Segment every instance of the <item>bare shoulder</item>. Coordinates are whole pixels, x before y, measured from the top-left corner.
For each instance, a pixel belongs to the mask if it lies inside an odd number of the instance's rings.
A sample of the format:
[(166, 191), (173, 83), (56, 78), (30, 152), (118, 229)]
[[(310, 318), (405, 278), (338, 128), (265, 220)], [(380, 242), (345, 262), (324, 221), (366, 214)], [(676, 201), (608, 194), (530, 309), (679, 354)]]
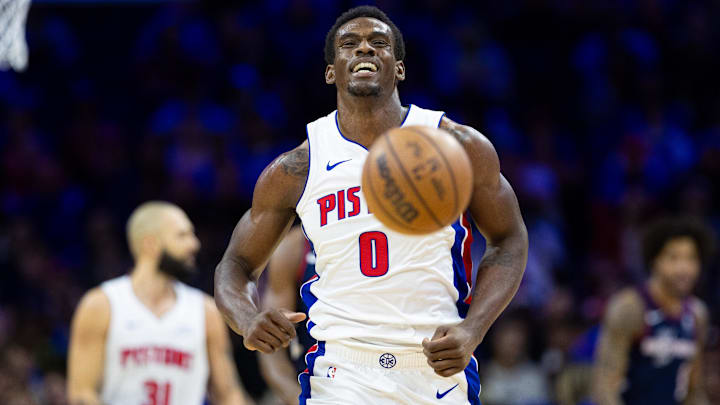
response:
[(204, 293), (203, 294), (203, 299), (204, 307), (206, 318), (217, 317), (221, 316), (217, 307), (215, 303), (214, 298)]
[(216, 306), (214, 299), (210, 296), (203, 293), (204, 297), (205, 324), (206, 326), (206, 334), (211, 335), (223, 329), (220, 329), (225, 326), (222, 316)]
[(106, 330), (109, 325), (111, 310), (109, 299), (105, 293), (99, 288), (93, 288), (84, 295), (77, 307), (74, 318), (74, 325), (84, 328), (89, 328), (95, 330)]
[(608, 303), (605, 316), (604, 326), (616, 330), (621, 330), (630, 333), (634, 333), (643, 328), (644, 304), (642, 298), (635, 289), (627, 288), (612, 296)]
[(706, 304), (700, 299), (698, 297), (692, 296), (690, 299), (690, 306), (693, 313), (698, 321), (702, 325), (700, 326), (706, 327), (709, 322), (709, 310)]
[(304, 141), (301, 145), (292, 150), (282, 154), (276, 160), (285, 174), (292, 176), (301, 177), (303, 178), (307, 176), (309, 167), (309, 151), (308, 142)]
[(471, 143), (480, 145), (484, 147), (494, 149), (489, 139), (480, 132), (474, 128), (469, 126), (460, 124), (452, 120), (445, 115), (441, 120), (439, 127), (449, 132), (462, 144)]
[(278, 203), (288, 208), (293, 208), (301, 194), (307, 178), (309, 169), (309, 148), (306, 140), (299, 146), (289, 151), (282, 154), (272, 161), (263, 171), (257, 181), (253, 201), (253, 207), (258, 203)]
[[(495, 178), (499, 176), (500, 166), (498, 155), (494, 147), (488, 138), (477, 130), (469, 126), (459, 124), (444, 116), (441, 121), (440, 127), (448, 132), (456, 138), (464, 148), (467, 153), (475, 172), (483, 175), (475, 177), (476, 181), (495, 181)], [(495, 174), (496, 172), (498, 176), (489, 176), (489, 174)]]
[(78, 305), (78, 309), (86, 312), (90, 312), (96, 315), (105, 312), (109, 315), (110, 311), (110, 304), (109, 299), (105, 293), (101, 288), (97, 287), (88, 291), (83, 297)]

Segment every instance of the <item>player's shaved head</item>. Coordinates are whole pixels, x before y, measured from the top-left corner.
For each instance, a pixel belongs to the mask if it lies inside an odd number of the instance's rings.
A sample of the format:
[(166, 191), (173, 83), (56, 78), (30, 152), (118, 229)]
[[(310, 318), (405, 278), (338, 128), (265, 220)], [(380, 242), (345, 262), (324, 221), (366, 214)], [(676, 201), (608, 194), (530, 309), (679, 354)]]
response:
[(185, 215), (181, 208), (171, 203), (163, 201), (150, 201), (142, 204), (133, 211), (127, 223), (127, 231), (128, 244), (133, 257), (137, 258), (140, 251), (140, 247), (145, 236), (155, 236), (159, 238), (164, 229), (164, 225), (168, 222), (171, 215), (176, 214)]

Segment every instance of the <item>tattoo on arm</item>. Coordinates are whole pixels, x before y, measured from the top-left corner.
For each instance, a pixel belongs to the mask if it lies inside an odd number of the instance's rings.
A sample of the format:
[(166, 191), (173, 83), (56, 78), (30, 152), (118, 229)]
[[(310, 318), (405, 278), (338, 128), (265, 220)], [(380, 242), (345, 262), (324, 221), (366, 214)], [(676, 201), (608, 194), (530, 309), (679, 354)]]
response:
[(302, 149), (298, 148), (286, 154), (280, 161), (283, 169), (286, 174), (299, 177), (303, 176), (307, 176), (309, 168), (309, 151), (306, 149)]
[(593, 392), (596, 402), (600, 405), (616, 405), (622, 403), (620, 396), (621, 387), (627, 370), (629, 354), (634, 337), (642, 326), (643, 308), (640, 299), (636, 293), (628, 291), (619, 294), (611, 300), (605, 315), (598, 347), (594, 372), (594, 383)]
[[(619, 350), (611, 343), (618, 343), (617, 341), (624, 338), (613, 336), (607, 336), (602, 339), (601, 344), (601, 355), (598, 360), (598, 366), (606, 372), (615, 373), (619, 370), (623, 370), (627, 365), (627, 353), (623, 350)], [(627, 345), (623, 344), (621, 349), (625, 349)]]
[(491, 267), (513, 267), (517, 266), (519, 255), (515, 252), (509, 249), (503, 249), (491, 248), (495, 251), (490, 252), (484, 257), (479, 265), (478, 269), (481, 270)]

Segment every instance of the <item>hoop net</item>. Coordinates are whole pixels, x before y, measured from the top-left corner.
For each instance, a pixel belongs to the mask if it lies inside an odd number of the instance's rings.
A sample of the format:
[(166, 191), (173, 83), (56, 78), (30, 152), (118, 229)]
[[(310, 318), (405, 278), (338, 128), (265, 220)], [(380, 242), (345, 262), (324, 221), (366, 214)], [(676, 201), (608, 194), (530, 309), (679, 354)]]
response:
[(25, 24), (31, 0), (0, 0), (0, 69), (5, 70), (12, 68), (17, 71), (22, 71), (26, 68), (28, 61), (28, 51), (25, 39)]

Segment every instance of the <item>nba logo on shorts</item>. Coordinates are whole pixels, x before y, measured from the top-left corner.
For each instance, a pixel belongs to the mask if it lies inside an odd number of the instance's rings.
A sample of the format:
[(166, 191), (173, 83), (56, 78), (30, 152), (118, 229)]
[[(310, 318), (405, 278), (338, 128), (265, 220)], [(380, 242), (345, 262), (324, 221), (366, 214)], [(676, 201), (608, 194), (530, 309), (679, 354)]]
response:
[(389, 353), (385, 353), (380, 356), (379, 361), (380, 365), (385, 368), (391, 368), (395, 366), (396, 364), (396, 360), (395, 356)]
[(326, 376), (327, 377), (333, 379), (335, 378), (336, 371), (336, 367), (330, 366), (327, 371)]

